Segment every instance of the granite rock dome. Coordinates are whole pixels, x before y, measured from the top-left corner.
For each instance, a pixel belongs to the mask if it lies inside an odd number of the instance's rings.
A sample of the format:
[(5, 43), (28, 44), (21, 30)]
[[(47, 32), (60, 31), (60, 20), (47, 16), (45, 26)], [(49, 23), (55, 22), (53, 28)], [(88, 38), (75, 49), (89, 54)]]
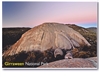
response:
[(22, 51), (26, 51), (26, 52), (34, 50), (34, 51), (37, 50), (38, 50), (42, 52), (51, 48), (54, 49), (60, 48), (59, 49), (71, 50), (76, 47), (79, 47), (90, 46), (89, 42), (78, 32), (76, 31), (64, 24), (58, 23), (44, 23), (31, 29), (24, 33), (20, 39), (11, 47), (6, 51), (2, 54), (5, 56), (6, 55), (13, 55), (18, 53)]

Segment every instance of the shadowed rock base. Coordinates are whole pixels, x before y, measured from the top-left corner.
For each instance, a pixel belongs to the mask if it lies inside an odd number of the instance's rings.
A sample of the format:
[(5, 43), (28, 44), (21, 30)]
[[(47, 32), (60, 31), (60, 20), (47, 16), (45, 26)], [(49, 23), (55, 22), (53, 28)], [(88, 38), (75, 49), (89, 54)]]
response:
[(65, 59), (53, 62), (46, 64), (48, 65), (43, 65), (37, 68), (97, 68), (97, 57), (93, 57), (91, 58), (85, 58), (87, 59), (79, 58), (69, 59)]

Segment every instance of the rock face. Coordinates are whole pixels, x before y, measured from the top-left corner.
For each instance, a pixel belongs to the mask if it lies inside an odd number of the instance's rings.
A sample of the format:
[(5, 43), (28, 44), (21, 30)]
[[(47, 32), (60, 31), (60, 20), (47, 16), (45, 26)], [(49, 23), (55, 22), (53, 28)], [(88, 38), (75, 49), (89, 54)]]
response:
[(26, 52), (34, 50), (34, 51), (37, 50), (41, 51), (42, 52), (51, 48), (54, 49), (60, 48), (59, 49), (71, 50), (76, 47), (79, 47), (90, 46), (90, 45), (86, 39), (79, 33), (66, 25), (57, 23), (44, 23), (31, 29), (24, 33), (20, 39), (11, 47), (8, 50), (3, 53), (3, 56), (12, 55), (16, 54), (22, 51), (25, 51)]
[(97, 64), (97, 57), (93, 57), (91, 58), (85, 58), (87, 59), (79, 58), (69, 59), (65, 59), (53, 62), (43, 65), (37, 68), (97, 68), (98, 67)]

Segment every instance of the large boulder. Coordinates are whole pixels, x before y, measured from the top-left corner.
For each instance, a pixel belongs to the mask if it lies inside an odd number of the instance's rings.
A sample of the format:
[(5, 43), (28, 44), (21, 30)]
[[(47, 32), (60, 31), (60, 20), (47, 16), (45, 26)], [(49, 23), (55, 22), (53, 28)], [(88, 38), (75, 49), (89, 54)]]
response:
[(47, 50), (52, 48), (52, 49), (56, 50), (54, 49), (60, 48), (58, 49), (71, 50), (75, 48), (75, 47), (79, 47), (90, 46), (89, 42), (78, 32), (74, 30), (66, 25), (57, 23), (44, 23), (31, 29), (24, 33), (20, 39), (11, 47), (6, 51), (3, 54), (3, 56), (14, 55), (19, 53), (23, 51), (27, 52), (35, 50), (34, 51), (40, 50), (39, 51), (43, 52)]

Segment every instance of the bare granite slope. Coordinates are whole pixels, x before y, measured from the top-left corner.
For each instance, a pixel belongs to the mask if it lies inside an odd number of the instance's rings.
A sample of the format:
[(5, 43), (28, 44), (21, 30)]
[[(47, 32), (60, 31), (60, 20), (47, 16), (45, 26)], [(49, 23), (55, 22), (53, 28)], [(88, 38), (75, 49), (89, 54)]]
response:
[(42, 52), (51, 48), (54, 49), (58, 48), (68, 50), (70, 50), (76, 47), (90, 46), (89, 42), (78, 32), (67, 26), (63, 24), (57, 23), (44, 23), (31, 29), (24, 33), (20, 39), (11, 47), (6, 51), (3, 54), (4, 56), (17, 54), (18, 53), (22, 51), (26, 51), (26, 52), (34, 50), (38, 50)]

